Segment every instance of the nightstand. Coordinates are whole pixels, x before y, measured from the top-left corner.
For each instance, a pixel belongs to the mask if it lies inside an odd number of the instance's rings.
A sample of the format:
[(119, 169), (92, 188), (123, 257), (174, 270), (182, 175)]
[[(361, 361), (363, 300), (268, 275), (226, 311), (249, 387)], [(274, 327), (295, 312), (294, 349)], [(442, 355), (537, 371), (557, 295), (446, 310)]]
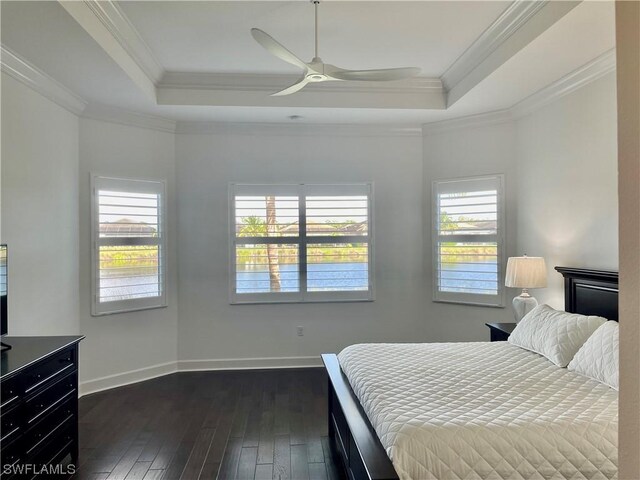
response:
[(490, 331), (490, 342), (501, 341), (506, 341), (515, 328), (517, 323), (486, 323), (485, 325), (489, 327)]

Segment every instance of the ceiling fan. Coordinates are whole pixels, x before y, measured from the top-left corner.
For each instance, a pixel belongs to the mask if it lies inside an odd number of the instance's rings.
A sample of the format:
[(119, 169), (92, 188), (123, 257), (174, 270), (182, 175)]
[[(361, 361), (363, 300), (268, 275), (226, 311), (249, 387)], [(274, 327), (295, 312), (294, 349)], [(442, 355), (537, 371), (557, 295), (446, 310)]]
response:
[(315, 57), (308, 63), (304, 62), (265, 32), (257, 28), (252, 28), (251, 33), (254, 39), (263, 47), (273, 55), (304, 70), (303, 76), (294, 84), (281, 91), (272, 94), (272, 96), (281, 96), (293, 94), (305, 87), (309, 83), (314, 83), (328, 81), (386, 81), (399, 80), (415, 76), (420, 72), (420, 68), (413, 67), (366, 70), (348, 70), (324, 63), (318, 55), (318, 8), (319, 0), (311, 0), (315, 8)]

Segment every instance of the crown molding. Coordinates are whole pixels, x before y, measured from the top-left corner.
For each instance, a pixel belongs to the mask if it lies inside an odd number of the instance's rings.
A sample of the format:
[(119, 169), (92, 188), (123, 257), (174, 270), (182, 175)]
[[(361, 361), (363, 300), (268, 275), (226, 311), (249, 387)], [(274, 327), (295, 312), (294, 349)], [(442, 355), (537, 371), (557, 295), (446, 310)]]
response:
[(519, 1), (513, 1), (499, 17), (491, 24), (443, 74), (441, 78), (448, 90), (457, 84), (467, 75), (493, 51), (544, 6), (547, 2), (546, 0), (529, 2)]
[(616, 50), (614, 48), (597, 57), (591, 61), (522, 100), (510, 108), (513, 115), (517, 118), (525, 116), (540, 108), (597, 80), (607, 74), (614, 72), (616, 69)]
[(80, 115), (86, 107), (87, 102), (44, 72), (32, 64), (28, 62), (4, 45), (0, 44), (0, 60), (1, 70), (20, 82), (76, 115)]
[[(217, 122), (193, 122), (175, 121), (160, 117), (142, 114), (104, 105), (90, 104), (81, 117), (178, 134), (233, 135), (354, 136), (395, 136), (408, 137), (434, 135), (462, 129), (468, 129), (508, 123), (513, 121), (564, 96), (585, 86), (607, 74), (615, 71), (615, 49), (612, 49), (507, 109), (473, 115), (425, 124), (421, 127), (412, 125), (317, 124), (283, 123)], [(227, 74), (226, 79), (238, 76)], [(207, 79), (208, 73), (199, 78)]]
[(527, 115), (579, 89), (584, 87), (606, 75), (615, 71), (616, 67), (616, 54), (615, 48), (605, 52), (592, 60), (513, 105), (509, 108), (493, 112), (485, 113), (425, 124), (423, 126), (423, 135), (426, 136), (459, 129), (474, 128), (514, 121)]
[(509, 109), (461, 117), (442, 121), (427, 123), (422, 126), (422, 132), (424, 136), (444, 133), (461, 129), (468, 129), (500, 124), (511, 122), (514, 118)]
[(411, 137), (421, 137), (421, 127), (417, 125), (384, 125), (340, 124), (256, 123), (238, 122), (234, 123), (218, 122), (178, 122), (176, 128), (176, 134), (230, 135), (265, 135), (288, 136), (330, 136), (355, 137), (359, 136), (372, 137), (390, 136)]
[(114, 3), (109, 0), (102, 1), (94, 0), (58, 0), (59, 3), (145, 94), (149, 98), (155, 101), (156, 97), (156, 83), (163, 73), (158, 71), (159, 66), (139, 35), (125, 16)]
[[(262, 91), (272, 93), (289, 85), (299, 80), (300, 75), (278, 74), (248, 74), (226, 73), (188, 72), (173, 72), (167, 71), (157, 86), (162, 88), (246, 91)], [(319, 84), (309, 83), (304, 89), (323, 91), (359, 93), (381, 93), (390, 92), (413, 93), (428, 91), (442, 93), (443, 89), (442, 82), (439, 78), (418, 77), (403, 80), (384, 82), (354, 82), (332, 81)]]
[[(157, 116), (139, 113), (105, 105), (91, 104), (24, 59), (7, 47), (0, 43), (0, 62), (1, 70), (20, 82), (73, 113), (86, 118), (171, 133), (190, 134), (290, 135), (383, 136), (409, 136), (430, 135), (458, 129), (471, 128), (508, 122), (526, 115), (614, 71), (616, 67), (615, 49), (610, 50), (514, 105), (508, 109), (425, 124), (421, 127), (409, 125), (396, 125), (257, 123), (180, 122)], [(295, 81), (295, 76), (282, 75), (220, 74), (177, 72), (165, 72), (159, 86), (177, 91), (184, 90), (190, 94), (209, 91), (222, 94), (234, 92), (241, 96), (253, 93), (270, 93), (290, 81)], [(316, 97), (316, 102), (305, 102), (317, 107), (330, 107), (322, 98), (328, 93), (338, 94), (342, 99), (352, 97), (356, 94), (378, 96), (380, 92), (414, 101), (416, 96), (422, 96), (422, 101), (431, 94), (437, 96), (430, 100), (432, 106), (444, 94), (442, 82), (438, 79), (418, 77), (406, 81), (372, 85), (365, 82), (332, 82), (320, 86), (312, 85), (307, 89)], [(372, 103), (360, 98), (359, 108), (371, 107)], [(440, 107), (426, 107), (415, 104), (401, 108), (444, 108), (444, 101)], [(387, 104), (378, 108), (389, 108), (392, 103), (387, 100)], [(268, 104), (272, 106), (290, 106), (281, 104)], [(353, 107), (343, 103), (340, 107)], [(256, 105), (253, 100), (249, 105)]]
[(116, 2), (109, 0), (84, 0), (87, 6), (109, 31), (116, 40), (128, 53), (143, 71), (144, 71), (154, 84), (158, 84), (164, 73), (164, 69), (154, 55), (151, 50), (135, 27)]
[(170, 133), (176, 133), (176, 121), (153, 115), (144, 114), (106, 105), (91, 103), (87, 107), (81, 116), (84, 118), (135, 127)]
[(162, 105), (201, 105), (226, 106), (348, 108), (438, 109), (445, 109), (445, 94), (440, 79), (423, 77), (387, 82), (323, 82), (319, 84), (311, 84), (295, 95), (274, 97), (270, 95), (294, 83), (300, 78), (296, 75), (264, 74), (202, 73), (186, 72), (166, 72), (157, 88), (157, 104)]
[(271, 97), (270, 94), (296, 82), (300, 75), (206, 73), (194, 72), (166, 72), (155, 57), (135, 27), (114, 0), (90, 0), (72, 1), (58, 0), (69, 13), (143, 91), (159, 105), (193, 105), (238, 106), (359, 108), (428, 109), (444, 109), (447, 105), (441, 79), (420, 77), (406, 80), (377, 83), (365, 82), (327, 82), (320, 85), (310, 85), (294, 97)]
[(447, 92), (447, 106), (451, 106), (486, 77), (580, 3), (581, 1), (515, 0), (507, 8), (470, 46), (446, 71), (441, 77), (444, 86)]

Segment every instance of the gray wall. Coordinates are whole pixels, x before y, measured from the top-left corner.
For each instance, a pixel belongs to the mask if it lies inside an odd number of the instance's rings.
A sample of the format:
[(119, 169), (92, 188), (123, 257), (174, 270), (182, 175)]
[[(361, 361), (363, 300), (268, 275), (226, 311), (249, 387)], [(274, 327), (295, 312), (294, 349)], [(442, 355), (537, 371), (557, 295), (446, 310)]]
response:
[[(420, 137), (313, 136), (299, 135), (238, 135), (180, 134), (176, 141), (177, 156), (179, 271), (179, 358), (183, 365), (192, 368), (211, 366), (244, 366), (257, 357), (287, 357), (285, 364), (318, 364), (320, 352), (339, 352), (344, 346), (357, 342), (421, 341), (429, 337), (424, 319), (424, 287), (421, 259), (423, 255), (422, 232), (422, 164)], [(311, 182), (321, 183), (374, 181), (375, 194), (374, 222), (376, 301), (371, 303), (228, 305), (229, 267), (228, 182), (269, 183)], [(296, 325), (305, 327), (304, 337), (296, 336)]]
[(545, 257), (548, 269), (548, 288), (531, 292), (540, 300), (558, 308), (564, 308), (563, 286), (562, 277), (552, 269), (556, 265), (618, 270), (617, 140), (616, 93), (615, 74), (611, 73), (579, 90), (517, 121), (516, 126), (518, 173), (518, 253)]
[(62, 335), (79, 333), (78, 306), (78, 117), (2, 72), (2, 157), (1, 200), (2, 243), (8, 243), (10, 268), (9, 323), (9, 335)]
[[(80, 324), (82, 333), (86, 336), (81, 348), (81, 379), (83, 391), (95, 390), (118, 383), (140, 379), (134, 372), (140, 369), (149, 369), (144, 376), (173, 370), (176, 358), (177, 346), (176, 228), (174, 151), (174, 134), (81, 118), (80, 124)], [(168, 307), (157, 309), (95, 317), (90, 316), (90, 277), (91, 273), (90, 258), (90, 174), (109, 175), (116, 177), (162, 179), (167, 181), (167, 220), (168, 245), (167, 295)], [(113, 375), (119, 375), (118, 379), (108, 378)]]
[[(242, 133), (173, 134), (77, 117), (3, 74), (2, 131), (2, 240), (11, 245), (11, 333), (24, 335), (78, 333), (88, 335), (82, 346), (81, 376), (85, 393), (179, 369), (317, 364), (320, 352), (337, 351), (355, 342), (468, 341), (489, 339), (485, 321), (510, 321), (512, 291), (508, 291), (505, 309), (432, 303), (431, 298), (431, 181), (438, 179), (498, 173), (505, 173), (507, 254), (543, 255), (548, 260), (550, 288), (535, 292), (540, 300), (562, 308), (560, 276), (551, 270), (555, 264), (617, 269), (617, 241), (615, 83), (610, 75), (516, 121), (431, 132), (424, 136), (368, 136), (351, 132), (318, 135), (277, 128), (268, 133), (244, 129)], [(228, 182), (355, 182), (374, 181), (376, 302), (290, 305), (228, 305)], [(89, 172), (115, 176), (164, 179), (168, 181), (169, 301), (168, 308), (100, 317), (90, 317)], [(296, 336), (296, 326), (305, 326), (305, 336)]]
[(427, 220), (425, 224), (425, 261), (424, 266), (426, 278), (425, 292), (428, 302), (426, 319), (432, 332), (430, 339), (443, 342), (458, 341), (481, 341), (488, 340), (488, 330), (484, 322), (509, 322), (514, 320), (510, 306), (511, 292), (506, 292), (505, 299), (507, 308), (482, 307), (456, 304), (436, 303), (431, 301), (433, 288), (432, 233), (431, 215), (432, 209), (432, 182), (435, 180), (494, 174), (505, 174), (505, 220), (506, 256), (513, 256), (516, 251), (516, 234), (518, 206), (517, 199), (517, 185), (518, 181), (516, 172), (514, 126), (510, 121), (493, 125), (478, 126), (469, 128), (457, 128), (431, 133), (425, 128), (424, 145), (424, 216)]
[[(564, 308), (562, 277), (552, 268), (558, 265), (618, 270), (618, 235), (616, 115), (616, 96), (615, 77), (612, 73), (516, 120), (504, 115), (500, 122), (492, 125), (435, 130), (431, 135), (427, 127), (424, 141), (425, 215), (431, 215), (431, 181), (438, 179), (497, 173), (504, 173), (506, 185), (506, 227), (508, 256), (525, 254), (545, 257), (548, 270), (548, 288), (531, 291), (539, 301), (560, 309)], [(432, 304), (429, 309), (439, 341), (482, 340), (486, 335), (484, 321), (512, 321), (511, 298), (520, 292), (516, 289), (507, 289), (506, 308), (497, 309), (440, 304)], [(431, 283), (431, 229), (427, 223), (425, 234), (425, 267), (427, 282)]]

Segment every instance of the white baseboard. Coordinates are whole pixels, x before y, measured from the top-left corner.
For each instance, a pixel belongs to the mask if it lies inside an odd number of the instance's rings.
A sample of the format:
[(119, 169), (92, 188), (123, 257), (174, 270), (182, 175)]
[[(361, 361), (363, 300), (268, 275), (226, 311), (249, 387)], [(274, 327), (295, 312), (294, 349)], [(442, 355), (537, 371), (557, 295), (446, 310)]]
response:
[(86, 395), (147, 380), (177, 372), (176, 362), (168, 362), (125, 372), (106, 376), (91, 380), (80, 382), (79, 387), (79, 397)]
[(81, 382), (79, 386), (79, 396), (82, 396), (136, 383), (177, 372), (199, 371), (234, 370), (267, 369), (300, 368), (310, 368), (323, 366), (319, 355), (309, 357), (277, 357), (255, 358), (217, 359), (206, 359), (180, 360), (176, 362), (169, 362), (111, 375)]
[(322, 364), (320, 355), (308, 357), (278, 357), (256, 358), (221, 359), (187, 360), (178, 360), (178, 371), (222, 370), (270, 369), (293, 368), (303, 368), (320, 367)]

